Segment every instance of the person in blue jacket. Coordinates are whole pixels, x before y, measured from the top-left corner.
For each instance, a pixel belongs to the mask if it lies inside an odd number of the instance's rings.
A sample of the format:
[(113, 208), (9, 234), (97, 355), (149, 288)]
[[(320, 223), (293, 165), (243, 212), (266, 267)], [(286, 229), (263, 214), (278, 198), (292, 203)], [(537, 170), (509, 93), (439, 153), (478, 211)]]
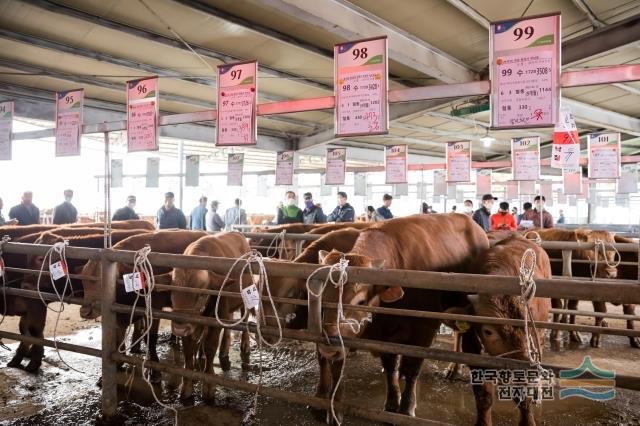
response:
[(353, 207), (347, 202), (347, 193), (340, 191), (338, 194), (338, 205), (331, 214), (327, 215), (327, 221), (340, 223), (341, 222), (354, 222), (355, 218), (355, 211)]
[(376, 211), (380, 217), (381, 216), (384, 220), (392, 219), (394, 217), (389, 208), (392, 202), (393, 198), (390, 194), (384, 194), (383, 199), (383, 205), (376, 210)]

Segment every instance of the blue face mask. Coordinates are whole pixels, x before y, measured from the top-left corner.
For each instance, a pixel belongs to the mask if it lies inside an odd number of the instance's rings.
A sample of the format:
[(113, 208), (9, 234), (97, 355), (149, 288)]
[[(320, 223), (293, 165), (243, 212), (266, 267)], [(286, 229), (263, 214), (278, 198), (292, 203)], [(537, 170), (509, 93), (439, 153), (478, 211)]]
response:
[(305, 200), (305, 206), (307, 209), (311, 209), (313, 206), (313, 201), (311, 200)]

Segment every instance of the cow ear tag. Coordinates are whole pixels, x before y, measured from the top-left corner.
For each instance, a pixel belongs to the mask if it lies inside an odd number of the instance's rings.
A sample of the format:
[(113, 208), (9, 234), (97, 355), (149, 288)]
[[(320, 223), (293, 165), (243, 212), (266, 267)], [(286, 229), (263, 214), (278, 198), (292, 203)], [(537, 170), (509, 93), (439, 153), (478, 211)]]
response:
[(468, 331), (471, 327), (469, 323), (465, 321), (455, 321), (455, 325), (459, 333), (464, 333)]

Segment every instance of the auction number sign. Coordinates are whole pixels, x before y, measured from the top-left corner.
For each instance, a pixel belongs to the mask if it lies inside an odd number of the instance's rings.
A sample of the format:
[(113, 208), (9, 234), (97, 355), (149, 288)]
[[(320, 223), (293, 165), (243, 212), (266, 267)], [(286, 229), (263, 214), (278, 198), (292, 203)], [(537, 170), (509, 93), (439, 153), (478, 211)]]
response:
[(84, 89), (80, 89), (56, 93), (56, 115), (55, 138), (55, 156), (67, 156), (80, 155), (81, 147), (81, 139), (83, 119), (83, 111)]
[(446, 160), (447, 168), (447, 182), (470, 182), (471, 160), (471, 141), (457, 141), (455, 142), (447, 142)]
[(126, 83), (127, 89), (127, 134), (128, 152), (143, 151), (153, 151), (159, 149), (158, 143), (159, 91), (158, 77), (151, 78), (129, 81)]
[(325, 185), (343, 185), (345, 181), (346, 165), (346, 148), (327, 148), (326, 163)]
[(490, 64), (492, 127), (498, 129), (544, 127), (554, 126), (558, 119), (560, 92), (560, 47), (561, 43), (560, 14), (554, 14), (495, 22), (490, 25)]
[(386, 184), (407, 183), (408, 161), (408, 149), (407, 145), (394, 145), (385, 147), (385, 164)]
[(387, 134), (389, 130), (387, 89), (388, 85), (388, 67), (387, 36), (338, 44), (334, 46), (335, 132), (337, 137), (364, 135)]
[(294, 164), (294, 151), (283, 151), (277, 153), (276, 168), (276, 185), (284, 185), (288, 186), (293, 184)]
[(517, 181), (535, 181), (539, 179), (540, 175), (540, 137), (525, 137), (523, 138), (515, 138), (511, 140), (512, 148), (512, 167), (513, 179)]
[(257, 61), (249, 61), (218, 66), (218, 85), (217, 108), (216, 139), (216, 145), (221, 146), (246, 145), (255, 145), (257, 141), (257, 127), (256, 123), (257, 111)]
[(14, 101), (0, 102), (0, 160), (12, 160), (12, 124), (14, 116)]
[(620, 141), (620, 133), (595, 133), (588, 135), (588, 151), (589, 155), (588, 164), (588, 175), (590, 179), (618, 179), (620, 176), (621, 160)]
[(243, 177), (244, 155), (243, 153), (233, 153), (228, 155), (228, 160), (227, 183), (228, 186), (242, 186)]

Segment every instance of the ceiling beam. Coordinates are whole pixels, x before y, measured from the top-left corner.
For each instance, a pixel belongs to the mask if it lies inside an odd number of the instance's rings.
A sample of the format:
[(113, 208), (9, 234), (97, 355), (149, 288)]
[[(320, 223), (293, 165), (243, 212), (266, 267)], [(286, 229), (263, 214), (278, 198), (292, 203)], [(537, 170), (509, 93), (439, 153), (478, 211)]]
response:
[(594, 29), (595, 28), (601, 28), (607, 25), (606, 23), (597, 18), (593, 12), (590, 8), (585, 2), (584, 0), (571, 0), (576, 8), (586, 15)]
[(490, 29), (490, 24), (489, 20), (475, 9), (467, 4), (464, 0), (447, 0), (447, 2), (460, 11), (476, 22), (483, 27), (488, 30)]
[(566, 98), (562, 98), (562, 104), (569, 106), (576, 121), (594, 126), (617, 131), (631, 135), (640, 136), (640, 119), (608, 110), (571, 99)]
[(388, 44), (389, 58), (413, 69), (447, 83), (459, 83), (473, 81), (477, 76), (476, 72), (469, 66), (436, 48), (426, 42), (355, 5), (344, 0), (261, 0), (263, 4), (310, 25), (321, 28), (344, 39), (345, 41), (387, 35), (389, 40)]

